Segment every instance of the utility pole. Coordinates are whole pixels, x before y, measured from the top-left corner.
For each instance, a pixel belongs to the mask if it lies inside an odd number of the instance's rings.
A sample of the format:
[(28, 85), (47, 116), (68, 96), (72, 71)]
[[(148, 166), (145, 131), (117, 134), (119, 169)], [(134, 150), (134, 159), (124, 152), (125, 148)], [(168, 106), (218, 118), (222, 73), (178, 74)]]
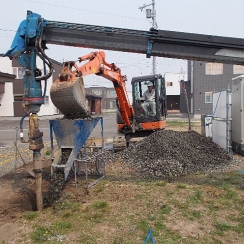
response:
[[(155, 0), (152, 0), (152, 25), (154, 26), (152, 26), (155, 30), (156, 28), (156, 19), (155, 21), (156, 17), (155, 4)], [(156, 74), (156, 58), (157, 57), (153, 56), (153, 74)]]
[[(145, 4), (142, 6), (138, 8), (142, 11), (143, 11), (143, 9), (149, 6), (152, 6), (152, 9), (146, 9), (146, 18), (152, 19), (152, 27), (153, 29), (157, 29), (156, 16), (155, 4), (155, 0), (152, 0), (152, 3), (150, 4), (145, 5), (147, 4)], [(157, 57), (153, 56), (152, 65), (152, 73), (155, 74), (156, 74), (156, 58)]]

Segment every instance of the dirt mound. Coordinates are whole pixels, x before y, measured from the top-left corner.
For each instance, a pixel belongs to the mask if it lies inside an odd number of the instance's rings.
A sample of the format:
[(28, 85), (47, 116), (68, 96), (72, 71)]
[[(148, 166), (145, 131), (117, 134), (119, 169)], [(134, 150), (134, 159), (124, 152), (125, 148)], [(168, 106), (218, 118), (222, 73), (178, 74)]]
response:
[(218, 171), (228, 167), (231, 161), (231, 158), (227, 151), (221, 148), (211, 140), (193, 131), (181, 132), (170, 130), (165, 130), (161, 131), (157, 131), (151, 135), (135, 145), (121, 152), (114, 154), (114, 158), (122, 161), (131, 165), (131, 167), (137, 170), (153, 177), (171, 177), (180, 176), (193, 173)]

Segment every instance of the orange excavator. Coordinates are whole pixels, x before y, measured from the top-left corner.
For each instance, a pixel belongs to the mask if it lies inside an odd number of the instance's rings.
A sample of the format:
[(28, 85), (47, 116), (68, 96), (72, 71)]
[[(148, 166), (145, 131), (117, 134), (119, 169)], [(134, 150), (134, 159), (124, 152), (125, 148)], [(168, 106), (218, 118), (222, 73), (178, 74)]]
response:
[[(113, 63), (106, 62), (105, 57), (105, 53), (102, 51), (97, 51), (78, 58), (79, 62), (87, 61), (84, 65), (78, 66), (75, 61), (64, 62), (63, 67), (58, 79), (53, 84), (50, 91), (51, 98), (55, 106), (63, 113), (65, 118), (69, 119), (84, 118), (89, 117), (86, 107), (85, 90), (82, 76), (94, 74), (101, 76), (109, 80), (113, 83), (117, 96), (117, 116), (118, 132), (113, 139), (113, 146), (115, 152), (123, 149), (128, 146), (130, 139), (134, 137), (144, 137), (156, 130), (165, 128), (166, 124), (166, 117), (167, 113), (166, 108), (166, 98), (165, 83), (163, 77), (160, 75), (151, 75), (132, 78), (132, 89), (133, 105), (130, 104), (127, 93), (125, 83), (127, 80), (126, 76), (122, 75), (120, 69)], [(149, 82), (152, 87), (153, 85), (154, 95), (154, 111), (148, 111), (144, 105), (147, 101), (144, 101), (144, 93), (147, 89)]]

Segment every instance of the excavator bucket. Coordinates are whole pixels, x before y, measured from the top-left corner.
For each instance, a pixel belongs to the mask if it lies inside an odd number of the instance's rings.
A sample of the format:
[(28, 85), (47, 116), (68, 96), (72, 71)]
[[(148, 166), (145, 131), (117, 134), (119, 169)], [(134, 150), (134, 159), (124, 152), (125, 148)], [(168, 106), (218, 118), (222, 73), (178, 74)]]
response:
[(74, 79), (76, 80), (70, 81), (71, 80), (65, 81), (59, 81), (52, 84), (50, 91), (50, 95), (53, 103), (60, 111), (64, 116), (65, 118), (70, 119), (85, 118), (89, 117), (89, 114), (87, 110), (86, 98), (84, 84), (83, 79), (81, 76)]

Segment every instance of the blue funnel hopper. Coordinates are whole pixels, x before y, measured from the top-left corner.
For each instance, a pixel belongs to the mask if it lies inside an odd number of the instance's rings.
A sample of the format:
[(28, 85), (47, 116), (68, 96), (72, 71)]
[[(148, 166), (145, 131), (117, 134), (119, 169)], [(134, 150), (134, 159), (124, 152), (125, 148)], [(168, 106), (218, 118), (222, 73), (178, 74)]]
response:
[(86, 146), (86, 142), (93, 130), (96, 126), (100, 119), (101, 125), (101, 134), (103, 138), (103, 121), (102, 117), (94, 117), (96, 118), (82, 119), (76, 119), (72, 120), (66, 119), (57, 119), (49, 121), (50, 125), (50, 131), (51, 143), (53, 146), (53, 140), (52, 133), (53, 131), (59, 148), (72, 148), (72, 151), (65, 166), (64, 165), (65, 181), (67, 178), (73, 163), (81, 149), (81, 148)]

